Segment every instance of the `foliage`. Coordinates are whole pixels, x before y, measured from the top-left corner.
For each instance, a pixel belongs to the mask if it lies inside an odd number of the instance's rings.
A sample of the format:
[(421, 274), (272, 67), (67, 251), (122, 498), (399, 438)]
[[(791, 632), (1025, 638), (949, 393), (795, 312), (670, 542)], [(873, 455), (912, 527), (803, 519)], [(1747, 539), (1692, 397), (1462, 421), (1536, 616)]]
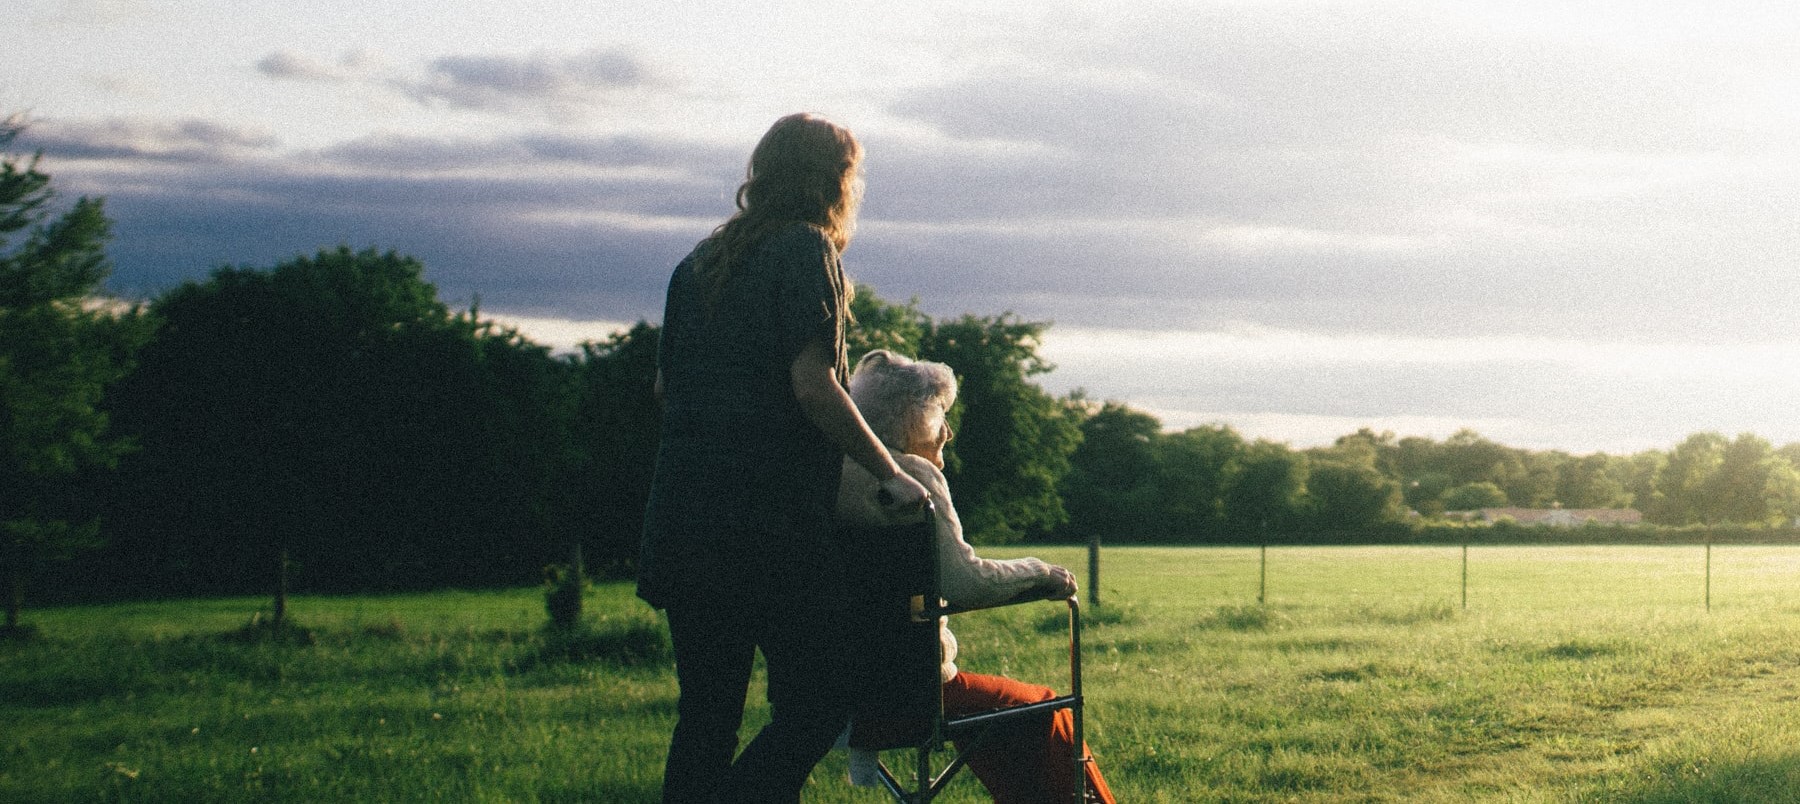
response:
[(1067, 407), (1029, 380), (1053, 369), (1036, 351), (1046, 324), (1022, 321), (1007, 313), (996, 317), (964, 316), (958, 320), (931, 324), (923, 335), (918, 357), (948, 364), (958, 375), (960, 390), (953, 426), (958, 434), (946, 454), (946, 476), (955, 492), (960, 517), (973, 542), (1015, 542), (1028, 534), (1047, 532), (1068, 519), (1056, 487), (1069, 469), (1069, 457), (1078, 446), (1082, 433)]
[(551, 627), (564, 630), (576, 628), (580, 624), (587, 582), (579, 564), (550, 564), (545, 567), (544, 603)]
[(918, 300), (914, 298), (904, 305), (890, 303), (878, 297), (870, 286), (858, 284), (851, 305), (852, 324), (846, 330), (846, 342), (849, 360), (852, 366), (867, 352), (879, 349), (885, 349), (908, 356), (918, 356), (921, 342), (932, 325), (931, 318), (918, 310)]
[(1225, 492), (1233, 483), (1244, 441), (1235, 431), (1225, 425), (1206, 425), (1167, 435), (1154, 444), (1157, 471), (1154, 486), (1161, 501), (1159, 519), (1174, 541), (1221, 541), (1227, 516), (1224, 507)]
[[(142, 353), (140, 366), (107, 396), (107, 409), (142, 447), (107, 488), (109, 545), (77, 583), (119, 594), (242, 592), (268, 586), (275, 555), (285, 549), (297, 560), (299, 590), (398, 589), (519, 582), (576, 545), (593, 557), (602, 577), (630, 576), (654, 459), (660, 414), (653, 389), (658, 328), (644, 322), (562, 357), (482, 318), (477, 310), (454, 314), (440, 302), (417, 261), (400, 255), (338, 248), (266, 268), (226, 267), (160, 295), (149, 309), (163, 325)], [(1047, 530), (1064, 517), (1055, 489), (1079, 436), (1074, 415), (1027, 379), (1050, 369), (1035, 353), (1043, 324), (971, 316), (941, 325), (906, 306), (889, 305), (864, 288), (852, 343), (912, 348), (954, 366), (963, 382), (956, 415), (967, 428), (950, 455), (961, 510), (975, 538), (1005, 540)]]
[(630, 577), (635, 560), (656, 456), (661, 413), (654, 391), (659, 328), (641, 321), (625, 332), (615, 333), (602, 342), (582, 344), (580, 357), (572, 363), (578, 393), (569, 442), (573, 450), (567, 472), (553, 491), (568, 514), (556, 539), (570, 543), (581, 542), (590, 546), (601, 577)]
[(1648, 513), (1656, 521), (1671, 524), (1687, 524), (1715, 521), (1718, 511), (1707, 493), (1710, 480), (1722, 464), (1727, 440), (1718, 433), (1695, 433), (1675, 447), (1669, 454), (1667, 463), (1658, 477), (1656, 487), (1661, 498), (1659, 506)]
[(1479, 481), (1456, 486), (1443, 493), (1441, 497), (1443, 508), (1452, 511), (1471, 511), (1487, 508), (1506, 507), (1508, 502), (1505, 492), (1491, 481)]
[(307, 588), (371, 589), (522, 581), (553, 554), (544, 537), (556, 513), (550, 489), (567, 463), (570, 368), (512, 331), (446, 310), (415, 259), (341, 247), (264, 270), (221, 267), (205, 282), (189, 282), (157, 298), (151, 309), (164, 325), (110, 401), (122, 427), (139, 439), (143, 449), (124, 464), (111, 569), (121, 585), (143, 577), (162, 593), (179, 577), (192, 592), (255, 589), (284, 548), (300, 562)]
[(1152, 445), (1161, 438), (1161, 423), (1154, 417), (1118, 403), (1109, 402), (1085, 413), (1080, 425), (1082, 440), (1070, 458), (1070, 470), (1059, 487), (1070, 519), (1060, 534), (1083, 541), (1099, 538), (1132, 542), (1154, 541), (1160, 522), (1155, 514), (1156, 490), (1153, 484), (1157, 470)]
[[(80, 198), (65, 214), (52, 215), (50, 177), (38, 170), (36, 158), (22, 165), (11, 156), (0, 158), (0, 593), (4, 598), (6, 629), (19, 630), (26, 578), (40, 573), (44, 564), (97, 545), (96, 512), (86, 483), (92, 473), (109, 469), (133, 444), (111, 432), (109, 417), (100, 405), (105, 389), (127, 371), (133, 353), (148, 335), (150, 324), (134, 310), (121, 313), (109, 309), (97, 296), (110, 268), (103, 249), (111, 228), (98, 199)], [(19, 131), (16, 122), (0, 122), (0, 150), (9, 145)], [(8, 248), (13, 237), (23, 231), (24, 240)]]
[(1626, 490), (1624, 479), (1614, 469), (1620, 462), (1604, 454), (1598, 453), (1571, 459), (1561, 465), (1558, 475), (1554, 502), (1566, 508), (1584, 509), (1597, 508), (1623, 508), (1629, 506), (1633, 496)]
[(1246, 446), (1237, 456), (1237, 467), (1221, 501), (1229, 532), (1241, 538), (1254, 533), (1259, 540), (1266, 540), (1273, 534), (1294, 534), (1306, 524), (1302, 519), (1306, 498), (1309, 468), (1304, 458), (1279, 443), (1259, 440)]
[(1395, 521), (1400, 515), (1401, 496), (1398, 482), (1380, 473), (1373, 465), (1347, 460), (1325, 460), (1313, 463), (1308, 476), (1307, 489), (1314, 506), (1314, 527), (1323, 532), (1354, 530), (1385, 522)]
[(1062, 489), (1070, 504), (1070, 525), (1059, 533), (1066, 538), (1085, 538), (1081, 534), (1097, 534), (1110, 541), (1183, 543), (1252, 541), (1293, 532), (1305, 524), (1307, 457), (1273, 441), (1245, 442), (1232, 428), (1210, 424), (1174, 434), (1163, 433), (1157, 419), (1113, 401), (1097, 406), (1081, 405), (1083, 441), (1071, 459), (1072, 469)]

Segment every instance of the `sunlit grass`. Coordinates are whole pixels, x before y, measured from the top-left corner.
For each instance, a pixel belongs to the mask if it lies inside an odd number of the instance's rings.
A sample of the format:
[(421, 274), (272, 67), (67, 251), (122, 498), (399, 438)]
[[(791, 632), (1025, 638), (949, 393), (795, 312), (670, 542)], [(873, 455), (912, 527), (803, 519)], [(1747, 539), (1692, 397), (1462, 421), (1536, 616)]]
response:
[[(1086, 608), (1087, 736), (1115, 789), (1125, 801), (1389, 801), (1632, 802), (1800, 800), (1800, 612), (1800, 548), (1746, 546), (1713, 548), (1709, 611), (1704, 547), (1482, 547), (1469, 550), (1467, 609), (1463, 608), (1460, 547), (1271, 547), (1265, 571), (1257, 548), (1107, 548), (1099, 608)], [(43, 638), (0, 648), (0, 801), (654, 801), (676, 693), (658, 616), (632, 596), (629, 584), (606, 584), (589, 594), (589, 631), (570, 637), (548, 633), (538, 590), (294, 599), (290, 614), (313, 633), (313, 644), (224, 639), (268, 601), (241, 599), (66, 608), (30, 613)], [(1038, 604), (958, 617), (964, 667), (1067, 688), (1060, 605)], [(813, 775), (807, 802), (879, 802), (880, 795), (846, 785), (842, 755), (832, 754)], [(991, 555), (1033, 554), (1086, 572), (1079, 548), (989, 549)], [(967, 778), (954, 784), (948, 801), (986, 800)], [(758, 680), (744, 736), (766, 719)]]

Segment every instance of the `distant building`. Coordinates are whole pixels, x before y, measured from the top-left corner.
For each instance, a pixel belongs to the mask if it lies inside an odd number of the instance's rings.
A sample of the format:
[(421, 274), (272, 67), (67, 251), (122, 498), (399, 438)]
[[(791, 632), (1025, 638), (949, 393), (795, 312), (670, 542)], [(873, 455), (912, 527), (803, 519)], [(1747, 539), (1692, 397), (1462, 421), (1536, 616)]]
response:
[(1520, 525), (1539, 525), (1557, 527), (1566, 527), (1588, 524), (1615, 525), (1636, 525), (1642, 523), (1642, 513), (1634, 509), (1567, 509), (1561, 508), (1539, 509), (1505, 507), (1501, 508), (1486, 508), (1470, 511), (1446, 512), (1446, 517), (1468, 521), (1497, 522), (1503, 519), (1508, 519)]

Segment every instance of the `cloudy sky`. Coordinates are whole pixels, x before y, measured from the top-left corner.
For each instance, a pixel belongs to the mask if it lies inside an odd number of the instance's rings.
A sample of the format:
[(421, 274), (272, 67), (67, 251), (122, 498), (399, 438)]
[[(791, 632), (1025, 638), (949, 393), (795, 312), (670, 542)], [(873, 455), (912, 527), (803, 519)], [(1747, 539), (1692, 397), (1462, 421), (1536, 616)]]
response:
[(726, 215), (753, 141), (780, 114), (810, 109), (851, 127), (867, 145), (868, 202), (846, 265), (857, 280), (937, 317), (1004, 312), (1054, 323), (1042, 350), (1058, 367), (1044, 387), (1126, 402), (1177, 428), (1223, 421), (1247, 435), (1311, 447), (1362, 427), (1440, 438), (1466, 426), (1510, 446), (1583, 452), (1668, 448), (1693, 431), (1754, 432), (1780, 445), (1800, 438), (1800, 7), (1787, 0), (1364, 2), (1269, 0), (983, 4), (878, 0), (772, 3), (416, 0), (13, 0), (0, 61), (0, 112), (28, 115), (25, 139), (67, 195), (104, 195), (116, 224), (114, 292), (144, 297), (225, 264), (267, 266), (338, 243), (417, 255), (445, 300), (517, 322), (541, 343), (568, 343), (641, 318), (656, 321), (669, 268)]

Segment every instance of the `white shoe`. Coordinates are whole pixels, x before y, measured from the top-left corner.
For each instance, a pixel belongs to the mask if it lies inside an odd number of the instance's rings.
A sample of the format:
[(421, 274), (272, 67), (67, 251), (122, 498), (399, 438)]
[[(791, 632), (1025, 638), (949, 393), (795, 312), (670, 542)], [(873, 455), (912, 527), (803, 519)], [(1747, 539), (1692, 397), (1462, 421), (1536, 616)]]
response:
[(880, 787), (879, 754), (873, 751), (849, 748), (848, 776), (852, 784), (859, 787)]

